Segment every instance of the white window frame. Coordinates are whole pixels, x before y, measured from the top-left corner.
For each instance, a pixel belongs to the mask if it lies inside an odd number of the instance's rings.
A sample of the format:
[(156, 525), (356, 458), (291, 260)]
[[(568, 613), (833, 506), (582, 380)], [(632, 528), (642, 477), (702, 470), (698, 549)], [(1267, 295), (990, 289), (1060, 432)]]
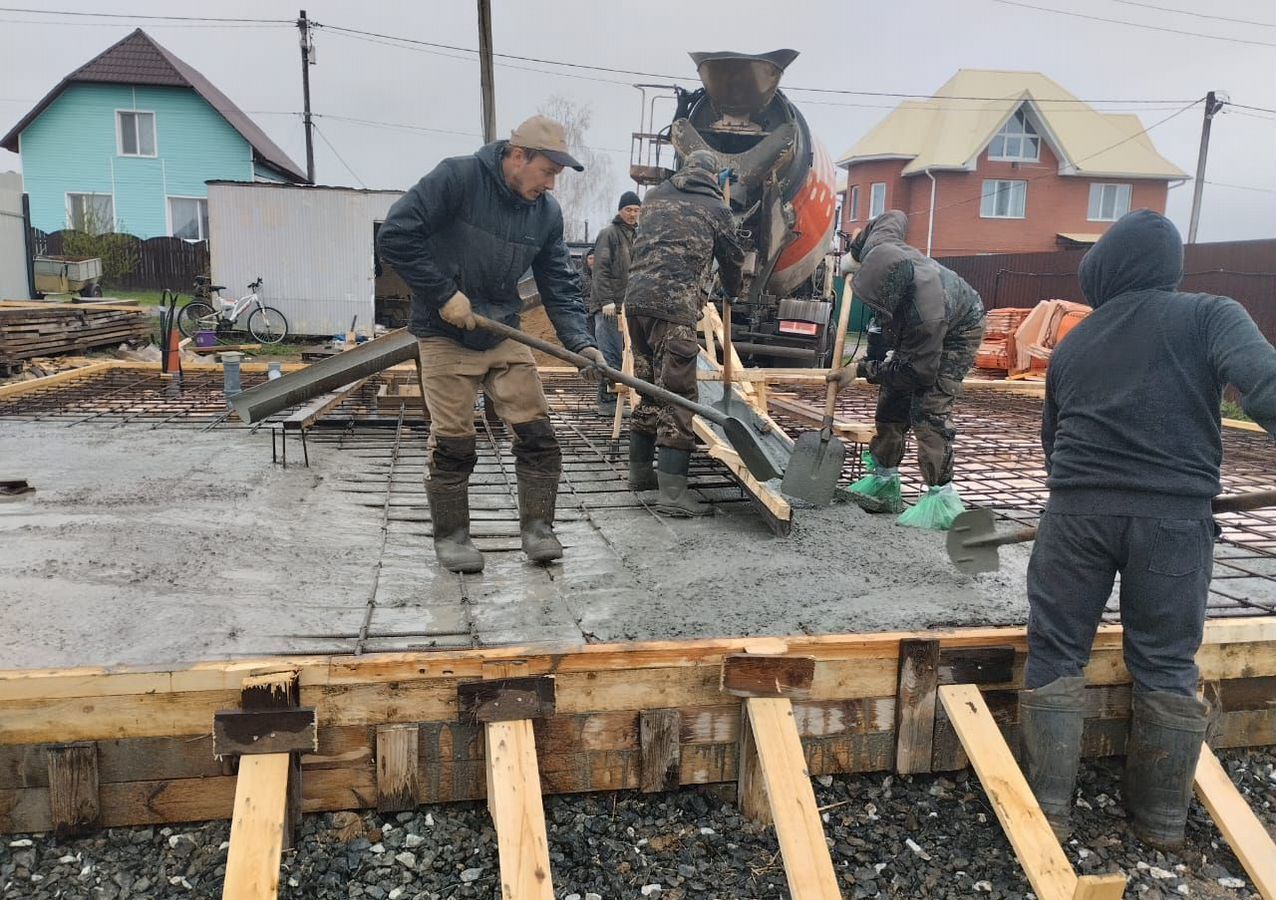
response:
[(67, 228), (72, 229), (77, 229), (73, 211), (72, 197), (104, 197), (110, 199), (110, 233), (114, 233), (116, 229), (116, 212), (114, 208), (114, 197), (113, 193), (86, 191), (69, 191), (64, 193)]
[(882, 214), (886, 211), (886, 183), (882, 182), (877, 182), (870, 185), (870, 193), (868, 214), (867, 218), (871, 220)]
[[(1097, 222), (1114, 222), (1130, 211), (1132, 203), (1132, 185), (1117, 183), (1091, 183), (1088, 201), (1087, 220)], [(1111, 217), (1103, 216), (1103, 209), (1104, 194), (1111, 188), (1113, 192), (1112, 208), (1113, 212)], [(1120, 207), (1120, 202), (1124, 194), (1124, 211)]]
[(860, 185), (853, 185), (848, 189), (847, 200), (849, 207), (849, 216), (847, 221), (859, 221), (858, 209), (860, 189)]
[[(195, 201), (204, 204), (205, 215), (199, 219), (201, 231), (204, 219), (207, 219), (208, 198), (190, 195), (166, 195), (166, 202), (167, 230), (169, 236), (177, 237), (174, 232), (174, 223), (171, 203), (175, 200)], [(204, 234), (199, 238), (180, 238), (189, 241), (196, 241), (208, 240), (209, 235)]]
[[(131, 109), (115, 109), (117, 145), (117, 156), (133, 158), (156, 158), (158, 154), (158, 134), (156, 114), (153, 110)], [(136, 143), (140, 151), (141, 144), (136, 115), (146, 114), (151, 116), (153, 153), (128, 153), (124, 151), (123, 138), (124, 134), (122, 122), (124, 114), (134, 115), (134, 135)]]
[[(1020, 162), (1040, 162), (1041, 135), (1033, 124), (1024, 107), (1022, 105), (1007, 121), (992, 139), (1002, 138), (1003, 153), (995, 155), (991, 150), (991, 141), (988, 152), (988, 160), (993, 161)], [(1005, 152), (1005, 146), (1012, 140), (1016, 141), (1021, 149), (1020, 155), (1010, 155)], [(1036, 142), (1033, 156), (1022, 155), (1022, 146)], [(1023, 131), (1007, 131), (1022, 117)]]
[[(1027, 181), (1010, 179), (985, 179), (982, 184), (981, 191), (980, 217), (991, 219), (1011, 219), (1020, 220), (1026, 218), (1026, 203)], [(1006, 212), (1000, 215), (996, 210), (997, 198), (1004, 190), (1007, 195)], [(1018, 214), (1015, 213), (1015, 202), (1016, 185), (1020, 186), (1018, 190), (1020, 202)], [(1006, 184), (1009, 188), (1002, 188)]]

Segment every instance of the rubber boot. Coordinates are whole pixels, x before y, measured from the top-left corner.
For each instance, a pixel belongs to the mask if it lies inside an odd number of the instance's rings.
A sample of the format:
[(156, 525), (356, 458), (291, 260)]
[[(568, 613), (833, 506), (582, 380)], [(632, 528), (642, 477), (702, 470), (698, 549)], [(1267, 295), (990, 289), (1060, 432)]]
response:
[(431, 514), (434, 547), (438, 563), (449, 571), (457, 573), (478, 573), (484, 569), (484, 558), (470, 538), (469, 531), (468, 485), (464, 483), (458, 484), (446, 484), (438, 479), (432, 478), (426, 481), (427, 496)]
[(636, 492), (656, 490), (659, 486), (654, 466), (656, 452), (655, 435), (631, 430), (629, 441), (629, 461), (628, 484), (630, 490)]
[(1022, 691), (1019, 696), (1019, 709), (1023, 768), (1028, 782), (1057, 839), (1064, 841), (1071, 832), (1070, 820), (1080, 759), (1085, 704), (1084, 677), (1059, 678), (1038, 689)]
[(659, 450), (656, 470), (659, 492), (655, 507), (657, 512), (676, 517), (697, 517), (714, 515), (713, 507), (694, 498), (688, 489), (690, 452), (662, 446)]
[(1144, 843), (1161, 850), (1177, 850), (1184, 842), (1186, 821), (1193, 788), (1194, 775), (1209, 721), (1209, 706), (1196, 698), (1167, 692), (1139, 692), (1134, 693), (1124, 784), (1124, 801), (1134, 832)]
[(849, 487), (851, 499), (861, 508), (870, 513), (900, 513), (903, 508), (900, 477), (897, 467), (885, 468), (874, 465), (870, 472)]
[(518, 493), (520, 516), (520, 531), (523, 550), (532, 562), (544, 564), (563, 557), (563, 548), (553, 531), (558, 483), (558, 477), (527, 473), (518, 473)]

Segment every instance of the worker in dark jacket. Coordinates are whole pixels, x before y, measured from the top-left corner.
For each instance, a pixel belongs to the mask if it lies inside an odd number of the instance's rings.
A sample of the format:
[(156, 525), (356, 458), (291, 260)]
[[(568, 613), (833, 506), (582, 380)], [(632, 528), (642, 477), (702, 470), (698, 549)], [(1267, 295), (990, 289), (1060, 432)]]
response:
[(585, 306), (588, 330), (593, 334), (593, 314), (598, 310), (592, 298), (592, 290), (595, 256), (594, 251), (591, 247), (582, 255), (577, 264), (577, 275), (583, 302)]
[(928, 489), (926, 496), (900, 517), (899, 524), (946, 530), (963, 507), (952, 486), (954, 426), (951, 409), (962, 391), (962, 382), (971, 369), (985, 329), (985, 311), (978, 293), (960, 277), (904, 242), (908, 221), (903, 211), (891, 210), (872, 220), (853, 240), (849, 252), (860, 265), (853, 278), (853, 294), (870, 307), (888, 335), (892, 351), (885, 360), (868, 359), (833, 371), (828, 378), (844, 387), (858, 376), (880, 386), (875, 416), (876, 432), (869, 446), (873, 471), (851, 487), (852, 499), (870, 512), (899, 512), (902, 507), (898, 469), (909, 428), (914, 432), (921, 471)]
[[(633, 351), (635, 374), (687, 399), (698, 399), (696, 362), (699, 351), (695, 327), (707, 296), (703, 284), (716, 258), (720, 283), (729, 296), (739, 292), (744, 252), (736, 236), (736, 223), (719, 185), (717, 159), (710, 150), (690, 152), (678, 173), (646, 194), (640, 227), (635, 241), (624, 303)], [(695, 442), (689, 410), (643, 397), (633, 415), (630, 442), (629, 486), (634, 490), (660, 489), (656, 509), (669, 515), (694, 516), (711, 514), (713, 508), (692, 498), (688, 489), (689, 460)], [(654, 475), (652, 466), (659, 446), (659, 457)]]
[(528, 347), (477, 328), (475, 312), (517, 328), (522, 304), (517, 283), (530, 266), (546, 311), (563, 345), (599, 363), (604, 361), (587, 330), (579, 284), (563, 239), (563, 216), (550, 192), (564, 167), (584, 169), (568, 152), (561, 124), (537, 115), (515, 128), (509, 140), (490, 143), (471, 156), (446, 159), (394, 204), (379, 232), (378, 252), (406, 281), (412, 292), (411, 333), (418, 337), (424, 397), (431, 419), (427, 489), (436, 553), (441, 565), (455, 572), (478, 572), (484, 559), (469, 537), (468, 478), (476, 462), (475, 401), (481, 387), (513, 433), (523, 549), (531, 560), (544, 563), (562, 556), (562, 548), (552, 529), (562, 459), (533, 357)]
[(1177, 292), (1183, 273), (1183, 244), (1172, 222), (1150, 210), (1138, 210), (1116, 222), (1082, 260), (1078, 277), (1093, 311), (1053, 351), (1048, 368), (1042, 432), (1050, 493), (1028, 568), (1028, 653), (1020, 717), (1029, 781), (1057, 833), (1067, 834), (1085, 712), (1084, 667), (1118, 571), (1124, 659), (1134, 685), (1123, 800), (1137, 836), (1160, 849), (1181, 845), (1208, 709), (1197, 697), (1196, 653), (1201, 642), (1215, 538), (1210, 501), (1220, 490), (1222, 390), (1229, 383), (1241, 392), (1244, 411), (1270, 433), (1276, 433), (1276, 353), (1238, 302), (1218, 296)]
[[(618, 315), (622, 307), (629, 274), (632, 249), (642, 202), (634, 191), (626, 191), (620, 198), (618, 211), (611, 224), (600, 233), (595, 243), (595, 281), (597, 310), (594, 315), (595, 335), (600, 349), (613, 368), (621, 369), (623, 350)], [(614, 415), (616, 401), (606, 381), (600, 381), (599, 405), (598, 412), (602, 417)]]

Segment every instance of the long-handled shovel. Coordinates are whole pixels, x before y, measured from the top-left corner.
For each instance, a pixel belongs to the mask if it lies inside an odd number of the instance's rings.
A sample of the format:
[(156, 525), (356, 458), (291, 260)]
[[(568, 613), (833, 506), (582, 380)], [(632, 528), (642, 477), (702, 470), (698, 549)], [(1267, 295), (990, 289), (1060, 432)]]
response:
[[(833, 424), (838, 384), (830, 382), (827, 388), (825, 408), (820, 430), (806, 432), (800, 435), (794, 445), (791, 461), (786, 470), (781, 490), (786, 494), (819, 506), (828, 506), (832, 501), (846, 454), (845, 445), (833, 436)], [(833, 352), (833, 366), (841, 366), (852, 298), (848, 280), (844, 288), (836, 328)]]
[(742, 461), (754, 477), (763, 481), (776, 478), (780, 475), (749, 425), (745, 422), (711, 407), (700, 404), (605, 365), (598, 365), (583, 356), (532, 336), (520, 330), (476, 314), (474, 318), (479, 326), (494, 333), (570, 363), (579, 368), (596, 368), (612, 380), (660, 401), (684, 407), (720, 427)]
[[(989, 508), (967, 510), (956, 517), (947, 535), (947, 551), (955, 567), (966, 575), (995, 571), (999, 568), (998, 548), (1005, 545), (1029, 542), (1035, 539), (1038, 528), (1028, 527), (998, 534), (995, 527), (995, 516)], [(1211, 502), (1214, 514), (1252, 510), (1276, 505), (1276, 491), (1261, 491), (1230, 495), (1220, 495)]]

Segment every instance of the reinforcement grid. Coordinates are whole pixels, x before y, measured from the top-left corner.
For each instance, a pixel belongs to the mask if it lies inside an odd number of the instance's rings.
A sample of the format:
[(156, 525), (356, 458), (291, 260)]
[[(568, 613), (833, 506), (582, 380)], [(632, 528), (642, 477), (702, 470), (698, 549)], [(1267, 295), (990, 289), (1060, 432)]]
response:
[[(36, 421), (69, 426), (90, 423), (100, 427), (196, 428), (242, 427), (226, 411), (221, 372), (187, 373), (179, 384), (152, 371), (115, 369), (71, 379), (28, 394), (0, 400), (0, 420)], [(971, 389), (957, 405), (956, 482), (966, 503), (992, 508), (1009, 522), (1035, 525), (1046, 499), (1044, 459), (1039, 440), (1041, 400), (995, 390)], [(564, 453), (564, 506), (587, 518), (589, 510), (645, 506), (643, 498), (626, 490), (624, 461), (626, 428), (617, 443), (612, 440), (612, 421), (594, 415), (594, 389), (570, 374), (546, 373), (543, 378)], [(412, 410), (384, 397), (385, 376), (369, 378), (319, 421), (308, 438), (365, 456), (374, 478), (384, 471), (385, 509), (398, 505), (400, 491), (420, 494), (395, 516), (427, 516), (422, 487), (424, 456), (412, 450), (407, 478), (386, 464), (409, 434), (415, 449), (423, 445), (424, 431)], [(1266, 509), (1219, 516), (1222, 531), (1209, 602), (1210, 616), (1276, 615), (1276, 510)], [(1272, 440), (1266, 434), (1224, 429), (1223, 489), (1227, 494), (1276, 488), (1276, 459)], [(516, 507), (508, 484), (513, 463), (505, 428), (497, 422), (480, 431), (480, 476), (488, 467), (499, 479), (493, 500), (493, 541), (516, 542)], [(747, 503), (747, 498), (723, 468), (699, 456), (693, 470), (695, 485), (714, 503)], [(858, 385), (839, 394), (837, 418), (871, 424), (876, 396), (874, 388)], [(822, 405), (823, 392), (814, 386), (772, 386), (772, 396), (795, 399), (814, 409)], [(911, 445), (901, 469), (906, 501), (916, 500), (922, 488)], [(774, 418), (793, 436), (812, 428), (813, 423), (773, 409)], [(846, 456), (844, 484), (859, 476), (861, 444)], [(251, 428), (278, 427), (291, 414), (289, 410)], [(265, 375), (242, 375), (244, 389), (261, 382)]]

